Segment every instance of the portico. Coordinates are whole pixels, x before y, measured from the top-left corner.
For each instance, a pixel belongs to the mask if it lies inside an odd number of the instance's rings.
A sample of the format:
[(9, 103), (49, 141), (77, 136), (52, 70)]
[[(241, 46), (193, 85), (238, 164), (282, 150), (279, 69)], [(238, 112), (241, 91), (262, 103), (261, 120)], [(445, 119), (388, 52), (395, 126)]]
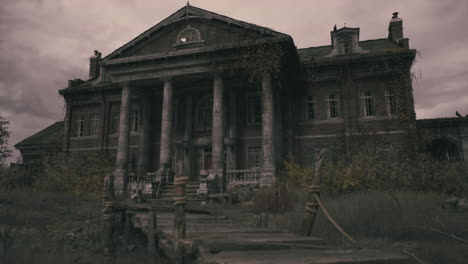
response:
[[(236, 90), (235, 86), (225, 85), (225, 82), (234, 79), (226, 73), (215, 71), (208, 74), (203, 74), (204, 87), (191, 91), (190, 87), (186, 87), (188, 77), (183, 75), (167, 76), (155, 79), (156, 87), (139, 87), (139, 80), (125, 81), (121, 83), (121, 97), (119, 129), (115, 173), (115, 187), (125, 194), (128, 182), (129, 139), (131, 122), (129, 121), (133, 91), (138, 90), (137, 94), (133, 96), (136, 100), (141, 102), (142, 121), (140, 125), (137, 173), (139, 178), (143, 178), (148, 174), (157, 175), (175, 173), (182, 173), (193, 181), (199, 181), (200, 171), (206, 171), (211, 192), (221, 192), (225, 191), (231, 178), (225, 178), (234, 175), (238, 182), (242, 177), (237, 161), (238, 137), (239, 123), (237, 119), (237, 98), (241, 92)], [(265, 73), (260, 82), (261, 88), (262, 122), (261, 126), (262, 146), (262, 155), (263, 159), (261, 168), (257, 168), (258, 177), (256, 184), (263, 185), (269, 185), (274, 182), (275, 165), (273, 159), (275, 152), (273, 144), (274, 119), (272, 81), (270, 73)], [(159, 141), (159, 155), (151, 155), (151, 139), (157, 137), (158, 131), (151, 130), (151, 116), (161, 114), (161, 121)], [(151, 111), (151, 105), (162, 101), (162, 109), (160, 113)], [(183, 134), (175, 140), (178, 135), (175, 130), (178, 128), (176, 122), (183, 122)], [(206, 116), (206, 101), (210, 104), (211, 116)], [(150, 156), (159, 156), (158, 160), (151, 161)], [(181, 170), (177, 169), (179, 161), (182, 166)], [(208, 122), (202, 118), (212, 118)], [(158, 169), (150, 172), (151, 167)], [(174, 112), (183, 110), (183, 114)], [(162, 100), (155, 100), (159, 95)], [(251, 176), (248, 181), (253, 184)], [(152, 161), (155, 166), (149, 166)], [(173, 99), (177, 94), (177, 101)], [(211, 128), (206, 126), (211, 123)]]

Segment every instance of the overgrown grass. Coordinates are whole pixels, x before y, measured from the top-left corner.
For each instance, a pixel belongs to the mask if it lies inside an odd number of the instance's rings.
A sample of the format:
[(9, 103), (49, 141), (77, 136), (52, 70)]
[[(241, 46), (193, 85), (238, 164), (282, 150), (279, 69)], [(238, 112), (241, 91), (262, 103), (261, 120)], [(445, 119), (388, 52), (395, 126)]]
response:
[[(368, 191), (343, 194), (336, 197), (322, 196), (323, 203), (336, 222), (349, 234), (364, 247), (399, 251), (406, 250), (413, 253), (428, 263), (464, 263), (468, 257), (468, 246), (439, 234), (425, 228), (426, 225), (445, 232), (466, 238), (468, 238), (468, 210), (450, 208), (442, 209), (443, 200), (440, 196), (432, 194), (412, 192), (386, 192)], [(306, 195), (304, 191), (298, 190), (295, 195), (296, 206), (287, 211), (276, 213), (265, 211), (256, 215), (262, 226), (298, 233), (302, 233), (302, 224)], [(352, 245), (346, 238), (337, 231), (321, 211), (319, 211), (313, 230), (313, 235), (321, 238), (331, 244), (341, 247), (347, 248)], [(255, 203), (264, 201), (262, 197), (259, 201), (254, 199), (254, 203), (250, 208), (258, 213)]]
[[(58, 263), (62, 264), (75, 263), (103, 263), (100, 222), (101, 208), (101, 201), (95, 198), (79, 197), (63, 192), (48, 192), (31, 189), (16, 190), (0, 192), (0, 230), (6, 230), (9, 236), (14, 238), (9, 242), (5, 235), (0, 235), (0, 263)], [(118, 263), (126, 264), (135, 263), (145, 263), (149, 260), (146, 250), (144, 239), (132, 241), (136, 247), (131, 251), (121, 244), (117, 244)], [(9, 243), (5, 252), (4, 248), (5, 242)], [(119, 237), (115, 238), (120, 241)]]

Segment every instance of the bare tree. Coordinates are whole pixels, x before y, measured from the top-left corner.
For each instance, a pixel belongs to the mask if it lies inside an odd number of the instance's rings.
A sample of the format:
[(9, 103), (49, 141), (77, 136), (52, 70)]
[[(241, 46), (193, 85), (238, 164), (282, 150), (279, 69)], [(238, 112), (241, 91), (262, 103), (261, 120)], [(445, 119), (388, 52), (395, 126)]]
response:
[(8, 149), (8, 140), (10, 135), (10, 131), (8, 129), (9, 121), (7, 120), (0, 114), (0, 164), (4, 164), (3, 163), (7, 157), (11, 156), (11, 150)]

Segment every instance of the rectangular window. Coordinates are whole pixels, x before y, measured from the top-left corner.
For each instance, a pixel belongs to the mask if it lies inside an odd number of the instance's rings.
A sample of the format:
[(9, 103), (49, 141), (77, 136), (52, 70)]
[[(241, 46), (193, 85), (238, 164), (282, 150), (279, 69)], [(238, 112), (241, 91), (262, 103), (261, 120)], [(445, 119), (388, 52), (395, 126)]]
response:
[(131, 116), (131, 132), (137, 132), (139, 131), (140, 119), (140, 111), (136, 110), (134, 111), (132, 111)]
[(82, 137), (83, 135), (84, 124), (84, 120), (80, 119), (78, 119), (77, 121), (76, 119), (75, 127), (75, 131), (74, 136), (77, 137)]
[(262, 166), (262, 149), (261, 145), (256, 145), (252, 146), (248, 146), (247, 149), (247, 168), (250, 169), (254, 168), (258, 168)]
[(331, 119), (338, 118), (339, 116), (339, 111), (338, 96), (334, 94), (329, 94), (326, 99), (328, 114), (328, 118)]
[(375, 116), (375, 112), (374, 99), (373, 93), (370, 91), (366, 91), (361, 94), (361, 104), (362, 116), (367, 117)]
[(387, 112), (389, 116), (397, 115), (396, 114), (397, 111), (395, 95), (393, 89), (390, 88), (385, 90), (386, 103), (387, 107)]
[(314, 120), (316, 119), (315, 102), (315, 97), (313, 96), (306, 96), (304, 104), (305, 102), (304, 111), (305, 115), (304, 116), (305, 120)]
[(116, 134), (118, 133), (120, 114), (119, 112), (112, 112), (111, 115), (111, 119), (110, 134)]
[(91, 114), (89, 120), (89, 135), (97, 135), (98, 133), (99, 115), (100, 114)]
[(259, 95), (248, 95), (247, 98), (247, 124), (250, 125), (261, 125), (262, 120), (261, 103), (261, 99)]

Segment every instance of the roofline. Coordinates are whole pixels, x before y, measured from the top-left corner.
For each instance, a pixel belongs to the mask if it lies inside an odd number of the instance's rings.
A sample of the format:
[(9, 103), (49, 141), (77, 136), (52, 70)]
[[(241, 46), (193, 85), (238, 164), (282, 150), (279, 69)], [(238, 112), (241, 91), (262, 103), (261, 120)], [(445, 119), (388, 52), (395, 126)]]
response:
[[(301, 50), (317, 48), (321, 48), (330, 47), (331, 49), (332, 45), (331, 44), (329, 45), (313, 46), (309, 47), (301, 48), (296, 49), (299, 50), (297, 51)], [(387, 38), (380, 38), (376, 39), (372, 39), (364, 40), (360, 40), (359, 43), (375, 41), (389, 40), (390, 42), (392, 41)]]
[[(227, 23), (233, 23), (245, 28), (253, 29), (262, 33), (269, 33), (273, 35), (278, 35), (287, 36), (292, 39), (289, 35), (264, 27), (225, 16), (203, 9), (190, 5), (186, 5), (178, 10), (168, 17), (158, 23), (137, 36), (133, 39), (112, 52), (103, 58), (101, 62), (105, 62), (110, 60), (116, 55), (123, 51), (126, 47), (133, 46), (142, 41), (148, 38), (154, 32), (155, 32), (161, 28), (180, 21), (182, 19), (176, 19), (177, 16), (183, 15), (183, 11), (186, 9), (197, 12), (200, 12), (210, 14), (216, 18), (223, 21), (229, 20)], [(209, 17), (197, 16), (189, 16), (188, 18), (207, 18)]]
[[(21, 146), (20, 147), (22, 146), (20, 145), (27, 146), (32, 144), (24, 144), (23, 142), (28, 139), (34, 136), (35, 136), (41, 132), (59, 123), (64, 123), (64, 121), (57, 121), (42, 129), (30, 136), (15, 144), (14, 146), (17, 150), (18, 149), (17, 146)], [(47, 145), (45, 144), (40, 144), (43, 145)], [(50, 144), (53, 145), (55, 144)]]

